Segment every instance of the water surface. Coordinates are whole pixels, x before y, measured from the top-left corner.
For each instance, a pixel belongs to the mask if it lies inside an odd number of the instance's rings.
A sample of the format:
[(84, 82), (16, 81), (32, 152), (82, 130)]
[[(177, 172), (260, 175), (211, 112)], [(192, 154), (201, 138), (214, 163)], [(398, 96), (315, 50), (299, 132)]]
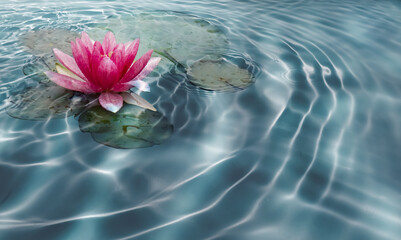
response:
[[(168, 240), (191, 239), (334, 239), (401, 239), (401, 150), (401, 3), (397, 1), (260, 1), (103, 1), (58, 2), (36, 1), (1, 2), (0, 10), (0, 239), (145, 239)], [(5, 111), (10, 91), (26, 80), (21, 68), (33, 57), (23, 49), (19, 38), (28, 31), (49, 28), (64, 28), (78, 32), (87, 30), (111, 16), (118, 17), (153, 10), (175, 11), (196, 16), (220, 26), (228, 38), (230, 52), (250, 59), (261, 69), (255, 83), (245, 90), (233, 92), (212, 92), (190, 87), (184, 74), (166, 74), (151, 81), (151, 93), (144, 95), (174, 126), (174, 133), (167, 142), (148, 148), (125, 150), (111, 148), (93, 141), (89, 134), (81, 132), (75, 117), (45, 121), (28, 121), (11, 118)]]

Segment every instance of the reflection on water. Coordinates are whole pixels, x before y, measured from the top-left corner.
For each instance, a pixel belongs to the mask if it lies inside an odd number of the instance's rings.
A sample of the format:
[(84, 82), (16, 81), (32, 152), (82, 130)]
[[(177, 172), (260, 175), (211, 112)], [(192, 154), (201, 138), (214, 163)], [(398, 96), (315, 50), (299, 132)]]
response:
[[(0, 60), (0, 239), (289, 239), (401, 239), (401, 182), (399, 177), (401, 153), (398, 148), (401, 142), (401, 90), (400, 43), (401, 3), (388, 0), (359, 3), (348, 1), (317, 2), (313, 1), (151, 1), (145, 2), (113, 1), (58, 3), (40, 1), (1, 3)], [(242, 91), (220, 93), (201, 90), (187, 83), (187, 75), (174, 72), (147, 79), (151, 84), (152, 92), (143, 94), (174, 126), (174, 133), (166, 143), (149, 148), (126, 150), (113, 149), (94, 142), (89, 134), (82, 133), (74, 117), (39, 122), (19, 120), (10, 117), (4, 112), (10, 92), (25, 81), (22, 67), (32, 57), (20, 47), (19, 36), (34, 29), (64, 27), (74, 31), (87, 30), (111, 16), (117, 17), (144, 10), (173, 10), (195, 15), (220, 26), (227, 35), (230, 50), (252, 60), (260, 66), (261, 72), (250, 87)]]

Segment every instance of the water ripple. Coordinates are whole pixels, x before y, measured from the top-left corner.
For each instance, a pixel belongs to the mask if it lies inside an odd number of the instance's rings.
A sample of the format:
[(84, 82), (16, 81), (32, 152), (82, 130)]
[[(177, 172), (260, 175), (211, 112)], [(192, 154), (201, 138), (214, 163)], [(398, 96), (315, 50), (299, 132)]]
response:
[[(399, 178), (401, 153), (398, 149), (401, 142), (401, 94), (400, 42), (401, 4), (391, 0), (359, 3), (352, 1), (242, 1), (238, 0), (200, 1), (80, 1), (60, 2), (23, 0), (3, 3), (0, 9), (0, 178), (0, 239), (7, 239), (84, 239), (323, 239), (399, 239), (401, 235), (401, 185)], [(230, 93), (204, 91), (188, 83), (187, 76), (177, 71), (148, 79), (152, 90), (146, 96), (174, 126), (175, 132), (168, 142), (150, 148), (129, 150), (112, 149), (94, 142), (89, 135), (81, 132), (74, 117), (37, 122), (13, 119), (4, 112), (10, 92), (29, 84), (29, 78), (23, 75), (22, 68), (32, 57), (21, 45), (20, 38), (27, 31), (50, 28), (65, 28), (79, 32), (111, 17), (153, 10), (180, 12), (200, 17), (217, 25), (226, 33), (230, 50), (226, 57), (243, 58), (255, 68), (256, 82), (246, 90)]]

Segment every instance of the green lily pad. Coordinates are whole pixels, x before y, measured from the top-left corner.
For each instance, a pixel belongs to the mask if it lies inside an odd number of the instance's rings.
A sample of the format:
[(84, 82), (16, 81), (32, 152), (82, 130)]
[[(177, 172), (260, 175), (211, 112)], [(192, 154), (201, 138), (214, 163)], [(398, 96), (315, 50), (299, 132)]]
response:
[(79, 93), (67, 90), (52, 83), (42, 83), (32, 87), (28, 87), (20, 93), (10, 96), (9, 101), (11, 104), (6, 111), (12, 117), (27, 120), (47, 120), (50, 118), (63, 118), (80, 113), (90, 101), (89, 97)]
[(25, 75), (36, 81), (45, 83), (49, 82), (48, 78), (44, 74), (45, 71), (56, 71), (56, 64), (58, 61), (53, 53), (53, 49), (56, 48), (70, 55), (72, 55), (71, 47), (70, 42), (76, 39), (79, 35), (78, 33), (74, 32), (64, 29), (39, 29), (41, 30), (32, 31), (25, 34), (21, 36), (21, 41), (27, 51), (35, 55), (36, 55), (32, 60), (23, 67), (23, 71)]
[(125, 149), (142, 148), (160, 144), (169, 138), (173, 131), (173, 127), (161, 113), (148, 110), (132, 105), (126, 105), (116, 113), (112, 113), (99, 106), (91, 108), (79, 116), (79, 124), (81, 131), (91, 133), (94, 140), (100, 143), (111, 147)]
[(25, 65), (24, 65), (22, 70), (24, 74), (25, 75), (38, 82), (48, 83), (50, 81), (44, 73), (46, 71), (56, 71), (56, 63), (58, 63), (58, 61), (54, 55), (50, 54), (39, 57), (34, 58), (29, 62)]
[(79, 35), (78, 33), (74, 32), (64, 29), (41, 29), (35, 31), (29, 32), (23, 35), (21, 40), (27, 51), (35, 55), (39, 55), (52, 53), (52, 48), (57, 48), (66, 53), (72, 55), (71, 47), (70, 42), (76, 39)]
[[(235, 91), (244, 89), (254, 83), (254, 74), (255, 66), (249, 64), (248, 60), (237, 54), (227, 55), (229, 49), (228, 40), (223, 30), (214, 24), (198, 17), (177, 12), (163, 11), (156, 11), (152, 12), (143, 12), (132, 16), (128, 15), (124, 15), (118, 18), (110, 17), (105, 22), (97, 24), (94, 28), (89, 30), (89, 35), (96, 40), (102, 40), (107, 31), (112, 31), (116, 36), (118, 41), (125, 42), (140, 38), (141, 42), (138, 54), (140, 56), (149, 49), (154, 49), (154, 56), (161, 56), (162, 60), (154, 71), (160, 74), (170, 71), (173, 66), (177, 67), (183, 72), (187, 73), (189, 81), (203, 89), (217, 91)], [(226, 60), (227, 56), (231, 60)]]
[(251, 72), (246, 68), (242, 68), (224, 59), (219, 60), (202, 60), (198, 61), (191, 65), (187, 72), (188, 78), (191, 83), (198, 86), (203, 89), (209, 90), (230, 91), (234, 91), (241, 90), (249, 86), (254, 82), (254, 78)]
[(217, 26), (198, 17), (176, 12), (158, 11), (153, 12), (141, 13), (132, 16), (128, 15), (124, 15), (119, 18), (110, 18), (105, 22), (97, 24), (95, 27), (89, 30), (89, 35), (96, 40), (102, 40), (107, 31), (111, 31), (116, 35), (118, 42), (128, 42), (140, 37), (140, 46), (138, 56), (140, 56), (150, 49), (155, 49), (154, 56), (161, 56), (162, 60), (159, 64), (159, 72), (169, 70), (173, 66), (178, 63), (184, 67), (187, 67), (191, 61), (195, 61), (206, 56), (217, 59), (223, 55), (228, 49), (228, 41), (223, 31)]

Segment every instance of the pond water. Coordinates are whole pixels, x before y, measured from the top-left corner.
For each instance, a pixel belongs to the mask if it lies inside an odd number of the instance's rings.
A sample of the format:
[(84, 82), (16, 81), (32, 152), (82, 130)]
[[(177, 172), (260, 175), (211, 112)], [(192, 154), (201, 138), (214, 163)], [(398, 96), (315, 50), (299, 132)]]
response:
[[(154, 239), (158, 240), (205, 239), (255, 240), (276, 239), (350, 239), (401, 239), (401, 1), (364, 1), (241, 1), (237, 0), (197, 1), (110, 1), (2, 1), (0, 10), (0, 239)], [(108, 30), (115, 32), (121, 43), (137, 33), (146, 41), (169, 43), (171, 54), (177, 62), (166, 60), (156, 73), (145, 79), (150, 85), (150, 93), (141, 93), (173, 127), (171, 137), (150, 147), (122, 149), (105, 146), (89, 133), (81, 130), (78, 117), (49, 118), (36, 121), (13, 118), (7, 113), (11, 98), (33, 80), (22, 71), (37, 55), (24, 46), (23, 36), (31, 31), (62, 29), (74, 32), (86, 31), (94, 36)], [(211, 68), (228, 78), (239, 75), (253, 74), (252, 84), (229, 89), (219, 86), (215, 91), (189, 83), (191, 76), (183, 68), (196, 75), (208, 70), (189, 68), (198, 65), (207, 69)], [(183, 18), (194, 18), (199, 23), (211, 24), (208, 32), (181, 24)], [(159, 16), (173, 16), (175, 22), (165, 26)], [(234, 67), (246, 64), (249, 73), (242, 73)], [(213, 59), (217, 53), (231, 64)], [(142, 15), (149, 16), (146, 24), (137, 17)], [(213, 58), (206, 64), (202, 64), (206, 55)]]

